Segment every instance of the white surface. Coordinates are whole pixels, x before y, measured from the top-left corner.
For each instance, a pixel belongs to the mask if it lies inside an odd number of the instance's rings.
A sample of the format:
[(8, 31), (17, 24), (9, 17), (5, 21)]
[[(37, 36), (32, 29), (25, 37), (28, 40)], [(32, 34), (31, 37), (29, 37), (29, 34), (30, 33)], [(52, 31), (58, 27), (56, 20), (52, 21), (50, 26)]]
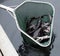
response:
[(1, 54), (0, 52), (0, 56), (3, 56)]
[(12, 44), (8, 38), (8, 37), (5, 32), (1, 25), (0, 26), (0, 48), (2, 51), (4, 55), (5, 56), (18, 56), (18, 55)]

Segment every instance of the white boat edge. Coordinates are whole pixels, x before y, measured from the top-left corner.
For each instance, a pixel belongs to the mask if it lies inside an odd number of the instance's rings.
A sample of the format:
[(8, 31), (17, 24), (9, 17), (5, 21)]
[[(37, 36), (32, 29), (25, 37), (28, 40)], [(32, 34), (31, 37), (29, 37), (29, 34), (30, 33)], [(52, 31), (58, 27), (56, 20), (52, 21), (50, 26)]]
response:
[[(18, 54), (13, 46), (13, 45), (9, 39), (3, 28), (1, 24), (0, 25), (0, 48), (4, 56), (18, 56)], [(1, 52), (0, 54), (1, 56)]]

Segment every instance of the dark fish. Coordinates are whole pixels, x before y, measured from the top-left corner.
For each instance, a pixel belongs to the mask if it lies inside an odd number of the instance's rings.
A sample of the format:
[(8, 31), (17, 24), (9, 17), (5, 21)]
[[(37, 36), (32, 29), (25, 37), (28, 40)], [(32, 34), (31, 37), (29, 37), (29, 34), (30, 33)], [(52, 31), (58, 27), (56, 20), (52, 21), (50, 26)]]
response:
[[(51, 25), (51, 21), (52, 19), (50, 15), (42, 15), (44, 16), (36, 17), (38, 18), (32, 17), (32, 18), (28, 20), (26, 25), (27, 27), (26, 28), (26, 32), (35, 39), (37, 39), (37, 37), (42, 37), (48, 35), (49, 35), (50, 30), (49, 32), (47, 32), (45, 31), (49, 29), (46, 29)], [(43, 22), (42, 19), (43, 18), (46, 16), (48, 16), (50, 20), (49, 22), (45, 21), (47, 22)], [(32, 23), (35, 21), (37, 23)], [(43, 41), (42, 40), (42, 42), (43, 42)]]

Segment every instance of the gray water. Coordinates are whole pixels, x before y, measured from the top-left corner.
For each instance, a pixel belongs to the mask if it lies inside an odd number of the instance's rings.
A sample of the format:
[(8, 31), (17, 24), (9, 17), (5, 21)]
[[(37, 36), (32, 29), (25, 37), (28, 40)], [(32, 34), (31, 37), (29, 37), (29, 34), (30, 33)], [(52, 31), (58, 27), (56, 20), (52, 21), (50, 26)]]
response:
[[(0, 10), (0, 23), (3, 27), (7, 35), (11, 41), (16, 50), (18, 50), (19, 46), (22, 44), (23, 39), (21, 37), (20, 33), (17, 28), (16, 25), (16, 24), (14, 20), (9, 14), (9, 12), (8, 14), (5, 10), (1, 9)], [(59, 56), (60, 54), (60, 43), (59, 45), (60, 41), (60, 15), (59, 17), (60, 13), (60, 0), (38, 0), (40, 1), (44, 1), (52, 3), (54, 5), (55, 9), (54, 23), (54, 25), (53, 30), (56, 35), (56, 38), (53, 44), (54, 46), (54, 47), (50, 52), (50, 54), (46, 53), (49, 54), (45, 56)], [(0, 3), (5, 5), (8, 6), (15, 6), (23, 2), (25, 0), (0, 0)], [(44, 56), (46, 54), (42, 52), (40, 52), (42, 51), (38, 52), (33, 51), (35, 50), (32, 51), (30, 50), (29, 56)], [(41, 55), (38, 54), (39, 52), (40, 54)]]

